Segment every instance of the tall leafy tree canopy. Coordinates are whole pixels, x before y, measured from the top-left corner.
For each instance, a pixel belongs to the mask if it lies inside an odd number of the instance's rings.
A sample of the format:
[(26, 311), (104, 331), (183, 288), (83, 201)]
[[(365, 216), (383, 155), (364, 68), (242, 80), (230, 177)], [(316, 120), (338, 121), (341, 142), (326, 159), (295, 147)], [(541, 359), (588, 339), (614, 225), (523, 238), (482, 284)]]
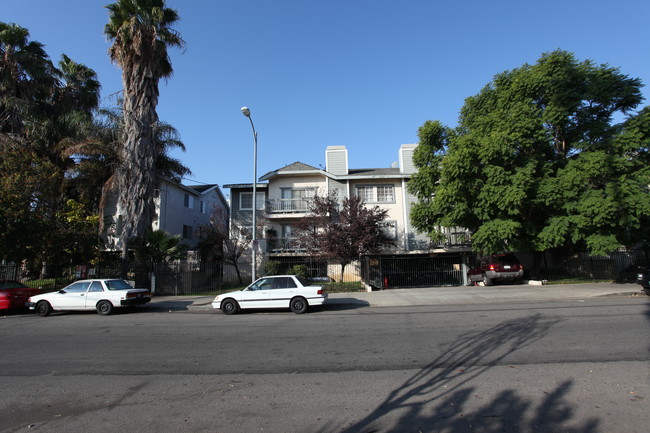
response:
[(119, 216), (122, 228), (121, 237), (125, 254), (128, 243), (140, 238), (150, 229), (154, 211), (153, 200), (156, 180), (155, 165), (158, 148), (155, 137), (158, 118), (156, 110), (159, 94), (158, 83), (161, 78), (171, 77), (173, 71), (168, 52), (168, 47), (184, 47), (184, 41), (172, 27), (179, 19), (177, 11), (166, 7), (164, 0), (120, 0), (107, 6), (109, 13), (109, 21), (105, 28), (105, 33), (112, 42), (109, 52), (111, 59), (122, 68), (124, 127), (123, 146), (117, 178), (119, 197)]
[[(89, 210), (68, 201), (68, 172), (75, 163), (66, 153), (66, 149), (83, 139), (85, 127), (92, 121), (92, 112), (98, 105), (100, 87), (93, 70), (63, 55), (58, 68), (53, 65), (40, 43), (29, 40), (29, 31), (15, 24), (0, 23), (0, 150), (2, 157), (0, 161), (0, 258), (12, 260), (62, 258), (66, 255), (59, 252), (70, 250), (59, 243), (65, 236), (61, 234), (71, 229), (72, 221), (67, 211), (73, 207), (77, 215)], [(87, 237), (85, 232), (76, 239), (78, 244), (88, 241), (91, 246), (96, 246), (96, 232)]]
[(420, 129), (420, 143), (414, 159), (420, 171), (409, 183), (409, 188), (419, 199), (412, 212), (413, 223), (420, 230), (434, 235), (440, 226), (462, 226), (472, 230), (472, 246), (478, 251), (489, 253), (511, 250), (541, 251), (553, 248), (579, 249), (601, 254), (648, 239), (650, 212), (648, 149), (650, 113), (647, 108), (635, 113), (642, 100), (640, 79), (627, 77), (616, 68), (587, 61), (579, 61), (569, 52), (558, 50), (541, 56), (536, 63), (498, 74), (480, 93), (467, 99), (461, 111), (458, 127), (452, 132), (435, 122), (429, 122)]
[[(55, 67), (40, 42), (30, 41), (28, 30), (17, 25), (0, 22), (0, 260), (86, 261), (92, 259), (99, 246), (97, 235), (102, 203), (102, 192), (110, 189), (124, 154), (122, 150), (127, 123), (122, 109), (98, 109), (100, 85), (93, 70), (63, 54)], [(185, 149), (178, 133), (170, 124), (156, 121), (152, 129), (155, 170), (162, 175), (178, 181), (191, 172), (181, 162), (168, 156), (169, 148)]]

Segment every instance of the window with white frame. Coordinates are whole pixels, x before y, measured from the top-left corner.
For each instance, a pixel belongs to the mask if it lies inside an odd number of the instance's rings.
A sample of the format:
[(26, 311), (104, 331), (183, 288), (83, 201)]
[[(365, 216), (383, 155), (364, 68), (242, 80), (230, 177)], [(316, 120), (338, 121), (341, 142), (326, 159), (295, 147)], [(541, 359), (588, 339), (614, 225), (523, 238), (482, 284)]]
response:
[[(241, 192), (240, 195), (240, 210), (252, 210), (252, 192)], [(264, 203), (265, 205), (265, 196), (264, 192), (256, 192), (256, 210), (264, 210), (265, 208)]]
[(393, 185), (380, 185), (376, 187), (377, 197), (377, 201), (381, 203), (391, 203), (395, 202), (394, 196)]
[(315, 194), (316, 189), (312, 187), (310, 188), (295, 189), (293, 188), (280, 188), (281, 192), (280, 208), (284, 211), (307, 210), (308, 208), (308, 204)]
[(374, 187), (370, 186), (356, 186), (357, 196), (367, 203), (376, 201), (375, 200), (374, 191)]
[(358, 185), (356, 189), (357, 196), (363, 199), (367, 203), (395, 203), (394, 189), (394, 185)]

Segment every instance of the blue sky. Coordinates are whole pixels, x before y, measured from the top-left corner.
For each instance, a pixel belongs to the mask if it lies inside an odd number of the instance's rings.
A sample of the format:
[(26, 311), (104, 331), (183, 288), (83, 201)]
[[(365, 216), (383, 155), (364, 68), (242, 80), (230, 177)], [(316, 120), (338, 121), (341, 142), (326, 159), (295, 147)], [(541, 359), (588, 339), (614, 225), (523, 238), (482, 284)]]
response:
[[(543, 2), (463, 0), (450, 1), (420, 0), (214, 0), (168, 0), (167, 5), (178, 10), (181, 20), (176, 27), (188, 44), (185, 52), (171, 51), (175, 75), (161, 86), (158, 116), (178, 129), (188, 151), (176, 154), (195, 173), (185, 183), (252, 183), (252, 134), (249, 121), (240, 113), (240, 106), (250, 107), (259, 138), (258, 176), (296, 161), (322, 166), (327, 145), (347, 145), (351, 168), (386, 168), (396, 159), (400, 144), (417, 142), (417, 129), (427, 120), (437, 120), (454, 127), (465, 98), (475, 94), (499, 72), (537, 61), (541, 54), (558, 48), (573, 52), (579, 60), (589, 59), (621, 68), (621, 72), (650, 84), (650, 3), (646, 0), (547, 0)], [(109, 43), (103, 34), (109, 0), (0, 0), (0, 20), (29, 28), (32, 39), (41, 42), (56, 63), (62, 53), (96, 70), (102, 85), (103, 104), (109, 106), (121, 88), (121, 71), (107, 58)]]

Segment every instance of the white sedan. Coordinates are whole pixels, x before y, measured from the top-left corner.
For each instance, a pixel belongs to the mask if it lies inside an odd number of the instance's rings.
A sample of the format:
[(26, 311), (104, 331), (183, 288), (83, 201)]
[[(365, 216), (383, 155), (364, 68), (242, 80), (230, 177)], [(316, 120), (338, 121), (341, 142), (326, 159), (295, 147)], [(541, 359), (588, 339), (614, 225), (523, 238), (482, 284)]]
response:
[(91, 279), (77, 281), (56, 292), (47, 293), (30, 297), (26, 305), (32, 310), (36, 310), (40, 316), (46, 317), (53, 311), (80, 310), (95, 310), (101, 315), (109, 315), (117, 307), (133, 306), (145, 304), (151, 300), (151, 292), (146, 289), (134, 289), (129, 283), (120, 279)]
[(300, 314), (305, 313), (310, 306), (322, 305), (328, 297), (321, 286), (312, 286), (308, 281), (301, 277), (293, 275), (279, 275), (262, 277), (243, 290), (226, 293), (218, 295), (212, 303), (213, 308), (219, 309), (226, 314), (233, 314), (242, 309), (259, 309), (278, 308), (289, 309), (295, 313)]

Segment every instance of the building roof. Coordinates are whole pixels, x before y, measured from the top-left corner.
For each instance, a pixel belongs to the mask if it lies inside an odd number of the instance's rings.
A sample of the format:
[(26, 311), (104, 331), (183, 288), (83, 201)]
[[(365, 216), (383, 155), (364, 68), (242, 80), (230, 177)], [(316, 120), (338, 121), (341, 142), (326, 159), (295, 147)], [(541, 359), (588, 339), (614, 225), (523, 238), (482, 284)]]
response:
[(301, 174), (313, 174), (330, 175), (326, 171), (301, 162), (295, 162), (279, 169), (271, 171), (263, 175), (259, 180), (268, 180), (278, 175), (285, 174), (294, 174), (292, 175)]
[[(236, 189), (252, 189), (253, 185), (252, 183), (241, 183), (239, 184), (225, 184), (224, 183), (223, 188)], [(257, 183), (256, 186), (257, 189), (261, 189), (260, 188), (264, 189), (268, 188), (268, 184), (266, 183)]]
[(399, 168), (372, 168), (368, 169), (348, 169), (348, 176), (352, 176), (356, 177), (360, 176), (364, 177), (369, 176), (375, 177), (382, 176), (386, 176), (390, 177), (393, 176), (397, 176), (404, 177)]
[(219, 185), (213, 184), (211, 185), (182, 185), (185, 187), (193, 190), (200, 194), (205, 192), (218, 186)]

